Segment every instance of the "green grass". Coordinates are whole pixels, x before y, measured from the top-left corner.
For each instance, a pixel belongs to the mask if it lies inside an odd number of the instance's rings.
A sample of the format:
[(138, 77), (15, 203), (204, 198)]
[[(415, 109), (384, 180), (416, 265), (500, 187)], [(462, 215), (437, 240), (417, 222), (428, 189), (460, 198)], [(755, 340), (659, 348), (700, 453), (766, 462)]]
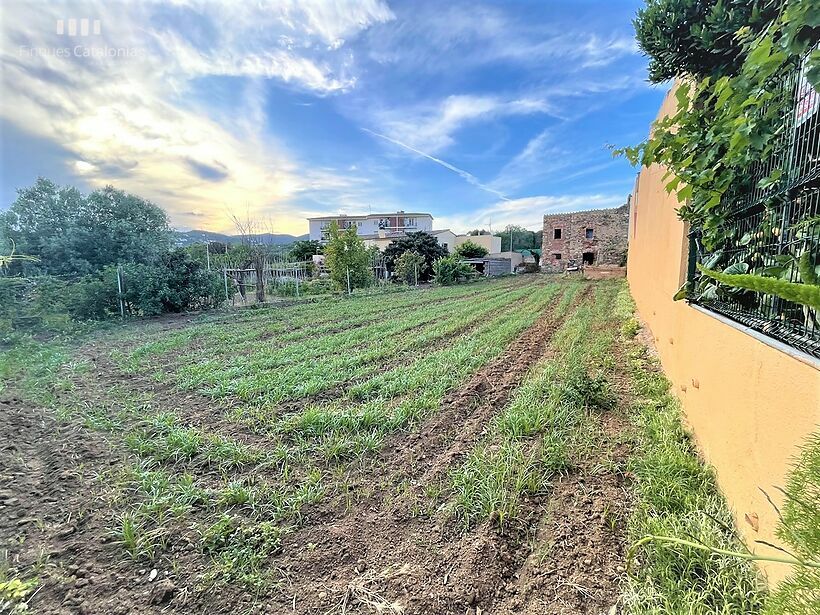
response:
[[(647, 535), (658, 535), (682, 538), (724, 549), (744, 550), (733, 530), (733, 519), (718, 489), (712, 470), (701, 462), (693, 442), (681, 423), (681, 409), (656, 361), (649, 357), (644, 347), (626, 339), (630, 377), (637, 398), (630, 411), (636, 434), (636, 450), (629, 467), (635, 476), (635, 508), (628, 524), (629, 539), (634, 542)], [(763, 604), (764, 592), (754, 564), (728, 556), (677, 545), (651, 543), (639, 548), (633, 573), (625, 585), (624, 601), (630, 613), (730, 614), (759, 612)]]
[[(198, 532), (200, 550), (211, 564), (202, 586), (234, 582), (261, 593), (278, 581), (267, 567), (283, 536), (299, 525), (304, 509), (328, 496), (356, 499), (347, 488), (352, 460), (372, 459), (390, 433), (411, 428), (439, 410), (446, 395), (495, 358), (548, 308), (560, 326), (553, 335), (549, 356), (534, 366), (447, 484), (428, 486), (434, 504), (448, 503), (468, 528), (489, 518), (503, 528), (516, 523), (524, 496), (546, 491), (554, 478), (583, 460), (601, 456), (597, 414), (613, 408), (615, 400), (608, 375), (615, 367), (615, 344), (621, 344), (637, 400), (631, 409), (636, 453), (629, 468), (636, 478), (636, 508), (628, 527), (634, 541), (648, 533), (694, 538), (719, 547), (737, 548), (729, 516), (710, 472), (700, 462), (679, 418), (679, 409), (662, 374), (631, 339), (639, 328), (622, 283), (545, 282), (535, 277), (528, 283), (511, 281), (295, 304), (203, 318), (176, 331), (147, 331), (148, 338), (138, 341), (134, 332), (89, 340), (119, 345), (112, 358), (123, 373), (214, 398), (214, 413), (231, 406), (220, 422), (191, 424), (185, 410), (125, 380), (102, 391), (70, 343), (23, 341), (0, 353), (1, 381), (64, 419), (100, 433), (129, 459), (123, 467), (100, 476), (110, 506), (110, 531), (128, 556), (143, 563), (172, 558), (185, 528)], [(762, 595), (752, 566), (729, 558), (675, 546), (653, 544), (642, 547), (625, 590), (625, 603), (634, 613), (753, 613), (761, 609)], [(809, 600), (802, 590), (772, 601), (771, 613)], [(796, 500), (818, 498), (809, 487), (814, 473), (790, 486)], [(232, 422), (254, 430), (252, 447), (223, 429)], [(809, 530), (797, 530), (805, 554), (818, 547)], [(783, 513), (798, 522), (807, 517), (795, 503)], [(815, 582), (815, 577), (797, 576), (797, 588)], [(587, 286), (593, 291), (577, 308), (574, 304)]]
[(611, 350), (611, 335), (589, 335), (590, 329), (597, 327), (609, 317), (617, 287), (612, 284), (597, 286), (595, 298), (580, 305), (555, 332), (549, 356), (536, 365), (514, 394), (508, 405), (493, 421), (484, 440), (473, 449), (462, 466), (454, 471), (451, 477), (454, 511), (468, 527), (489, 518), (502, 527), (518, 518), (521, 496), (542, 492), (548, 488), (550, 478), (570, 466), (579, 435), (589, 432), (587, 412), (608, 408), (613, 404), (608, 384), (597, 371)]
[[(782, 513), (782, 520), (777, 530), (777, 536), (793, 554), (806, 560), (820, 561), (820, 431), (808, 437), (794, 463), (785, 491), (785, 503)], [(820, 612), (820, 572), (817, 568), (795, 567), (787, 578), (770, 596), (766, 603), (765, 614), (772, 615), (787, 613), (795, 615), (813, 615)]]

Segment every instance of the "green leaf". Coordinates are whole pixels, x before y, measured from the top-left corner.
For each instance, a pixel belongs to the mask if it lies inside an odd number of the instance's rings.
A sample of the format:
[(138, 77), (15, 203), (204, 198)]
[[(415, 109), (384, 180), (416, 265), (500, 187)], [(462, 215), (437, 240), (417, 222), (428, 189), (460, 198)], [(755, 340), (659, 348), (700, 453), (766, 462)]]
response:
[(744, 262), (740, 262), (731, 265), (724, 269), (723, 272), (725, 274), (744, 274), (748, 272), (749, 268), (748, 264)]
[(691, 185), (687, 185), (677, 192), (677, 198), (678, 202), (682, 202), (688, 199), (692, 198), (693, 191), (693, 187)]
[(719, 262), (723, 255), (722, 251), (717, 251), (709, 256), (705, 262), (704, 260), (703, 266), (708, 269), (713, 269)]

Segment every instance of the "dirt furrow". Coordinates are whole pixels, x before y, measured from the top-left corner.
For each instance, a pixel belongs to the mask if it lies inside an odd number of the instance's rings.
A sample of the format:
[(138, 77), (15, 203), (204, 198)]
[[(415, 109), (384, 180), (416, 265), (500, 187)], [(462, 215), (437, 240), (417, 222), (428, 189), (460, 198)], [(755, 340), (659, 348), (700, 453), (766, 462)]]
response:
[[(354, 490), (374, 490), (347, 511), (330, 501), (310, 513), (303, 528), (283, 541), (283, 554), (275, 562), (300, 583), (292, 591), (274, 599), (281, 609), (273, 612), (315, 613), (332, 612), (372, 612), (372, 608), (424, 615), (460, 614), (489, 606), (497, 599), (496, 593), (507, 584), (529, 551), (518, 537), (501, 536), (487, 524), (466, 534), (441, 511), (424, 510), (424, 491), (435, 486), (456, 461), (478, 441), (490, 418), (501, 409), (526, 375), (529, 366), (547, 354), (549, 340), (565, 316), (550, 317), (558, 297), (534, 324), (506, 348), (505, 354), (484, 367), (465, 384), (447, 396), (440, 411), (413, 434), (397, 434), (389, 438), (375, 467), (367, 470), (368, 477), (361, 477)], [(570, 311), (588, 296), (585, 291), (577, 297)]]

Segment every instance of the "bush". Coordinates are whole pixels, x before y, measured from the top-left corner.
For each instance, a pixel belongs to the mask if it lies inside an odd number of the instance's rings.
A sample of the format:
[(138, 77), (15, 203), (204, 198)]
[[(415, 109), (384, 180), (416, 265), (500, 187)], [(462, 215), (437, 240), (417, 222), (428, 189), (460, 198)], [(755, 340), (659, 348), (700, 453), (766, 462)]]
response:
[(419, 281), (426, 281), (430, 279), (433, 264), (436, 260), (448, 256), (448, 249), (437, 242), (434, 236), (423, 231), (406, 233), (406, 236), (392, 241), (384, 250), (384, 258), (388, 271), (394, 272), (397, 261), (404, 254), (409, 251), (413, 251), (424, 257), (425, 267), (419, 276)]
[[(156, 265), (129, 264), (122, 267), (123, 281), (123, 297), (128, 314), (151, 316), (166, 313), (174, 313), (218, 307), (224, 300), (224, 283), (219, 272), (209, 272), (198, 262), (193, 260), (182, 248), (166, 253)], [(103, 279), (107, 281), (106, 288), (116, 288), (116, 267), (110, 267), (103, 271)]]
[(408, 284), (414, 284), (423, 279), (428, 269), (428, 266), (423, 255), (413, 250), (408, 250), (396, 259), (395, 264), (395, 275), (399, 280)]
[(97, 276), (89, 276), (76, 282), (67, 282), (51, 276), (40, 276), (32, 278), (12, 277), (0, 277), (0, 335), (6, 338), (16, 332), (35, 332), (39, 331), (68, 332), (74, 329), (78, 321), (102, 319), (108, 315), (110, 307), (116, 305), (116, 286), (108, 289), (107, 296), (104, 282)]
[(303, 286), (300, 287), (300, 292), (303, 291), (305, 295), (315, 295), (328, 294), (333, 291), (333, 285), (330, 279), (331, 278), (323, 277), (306, 282)]
[(485, 256), (489, 253), (487, 249), (469, 240), (461, 244), (455, 248), (455, 253), (464, 258), (481, 258)]
[(363, 241), (358, 237), (356, 227), (352, 226), (343, 231), (339, 230), (338, 226), (334, 220), (329, 227), (329, 240), (324, 249), (325, 257), (325, 263), (330, 272), (330, 276), (336, 288), (342, 290), (347, 290), (349, 281), (350, 289), (366, 287), (372, 284), (373, 278), (371, 263), (371, 257), (364, 245)]
[(456, 284), (473, 279), (478, 276), (474, 269), (469, 265), (456, 256), (448, 256), (437, 260), (433, 265), (433, 277), (436, 284), (445, 285)]
[[(70, 332), (81, 322), (102, 320), (119, 314), (119, 298), (116, 267), (110, 266), (101, 271), (70, 282), (52, 276), (24, 277), (0, 277), (0, 336), (6, 338), (15, 332)], [(224, 299), (224, 287), (220, 273), (207, 271), (181, 249), (166, 253), (155, 265), (130, 264), (122, 266), (124, 289), (123, 296), (127, 315), (157, 315), (163, 313), (204, 309), (219, 306)]]

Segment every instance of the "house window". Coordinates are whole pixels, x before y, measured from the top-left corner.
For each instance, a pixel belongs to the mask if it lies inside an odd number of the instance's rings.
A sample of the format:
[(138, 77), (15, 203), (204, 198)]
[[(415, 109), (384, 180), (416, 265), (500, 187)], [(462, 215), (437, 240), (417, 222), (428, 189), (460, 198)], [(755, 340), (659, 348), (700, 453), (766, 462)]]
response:
[(561, 260), (562, 256), (560, 253), (553, 253), (553, 259), (556, 260)]
[(560, 228), (555, 228), (554, 231), (554, 239), (561, 239), (562, 237), (562, 229)]
[(585, 231), (585, 238), (590, 240), (595, 238), (594, 237), (594, 229), (590, 228), (586, 228)]

